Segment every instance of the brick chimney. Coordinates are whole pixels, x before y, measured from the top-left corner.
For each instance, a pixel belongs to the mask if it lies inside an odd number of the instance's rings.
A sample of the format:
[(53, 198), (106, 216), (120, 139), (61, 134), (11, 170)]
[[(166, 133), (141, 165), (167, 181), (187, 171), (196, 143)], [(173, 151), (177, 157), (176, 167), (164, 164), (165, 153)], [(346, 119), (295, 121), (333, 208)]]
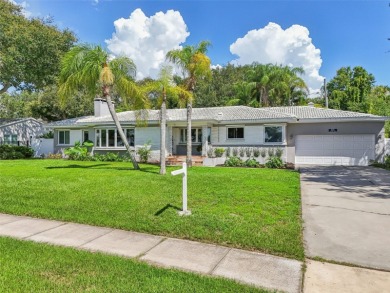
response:
[(110, 114), (106, 100), (105, 100), (101, 98), (95, 98), (94, 101), (94, 116), (97, 117), (110, 115)]

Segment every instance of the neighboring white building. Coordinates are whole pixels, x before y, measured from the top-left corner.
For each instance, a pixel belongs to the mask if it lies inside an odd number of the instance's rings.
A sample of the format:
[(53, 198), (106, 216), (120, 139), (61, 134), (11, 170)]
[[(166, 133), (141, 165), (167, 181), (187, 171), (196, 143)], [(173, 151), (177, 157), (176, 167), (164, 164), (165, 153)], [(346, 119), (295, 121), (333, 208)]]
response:
[[(304, 106), (261, 108), (254, 108), (243, 106), (233, 106), (229, 107), (194, 108), (192, 114), (192, 133), (193, 155), (200, 155), (206, 157), (210, 147), (237, 148), (256, 148), (264, 150), (275, 148), (282, 148), (284, 161), (296, 164), (331, 165), (368, 165), (370, 161), (375, 160), (382, 161), (385, 154), (384, 122), (390, 118), (368, 114)], [(105, 101), (98, 99), (95, 102), (95, 115), (59, 121), (47, 125), (54, 129), (54, 147), (56, 152), (73, 145), (77, 141), (91, 140), (95, 143), (93, 152), (124, 152), (125, 149), (109, 113)], [(154, 160), (159, 159), (160, 139), (159, 110), (143, 110), (118, 113), (118, 117), (125, 132), (128, 141), (135, 149), (150, 141)], [(167, 130), (166, 149), (167, 156), (186, 155), (186, 109), (167, 109)]]
[(31, 146), (33, 140), (38, 137), (44, 133), (44, 128), (43, 123), (33, 118), (26, 118), (6, 119), (0, 118), (0, 144), (24, 145)]

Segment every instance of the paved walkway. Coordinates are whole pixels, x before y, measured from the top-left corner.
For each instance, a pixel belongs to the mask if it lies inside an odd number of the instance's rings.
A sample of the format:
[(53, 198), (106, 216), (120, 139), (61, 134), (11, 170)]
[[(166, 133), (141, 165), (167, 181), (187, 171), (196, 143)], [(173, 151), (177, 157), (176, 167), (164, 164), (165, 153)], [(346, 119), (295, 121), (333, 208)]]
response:
[(220, 246), (184, 240), (163, 237), (120, 230), (86, 225), (2, 214), (0, 214), (0, 236), (5, 236), (39, 242), (44, 242), (56, 245), (67, 246), (79, 249), (115, 254), (130, 258), (134, 258), (163, 267), (172, 268), (231, 279), (253, 286), (288, 292), (300, 292), (301, 288), (302, 268), (302, 263), (295, 260)]

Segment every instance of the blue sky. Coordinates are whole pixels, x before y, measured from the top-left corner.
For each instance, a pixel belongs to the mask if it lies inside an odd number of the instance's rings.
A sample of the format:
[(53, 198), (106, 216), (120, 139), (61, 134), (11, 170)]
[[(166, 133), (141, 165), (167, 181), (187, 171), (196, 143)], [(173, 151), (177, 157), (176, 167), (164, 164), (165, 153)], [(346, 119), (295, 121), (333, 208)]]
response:
[[(148, 71), (146, 61), (140, 59), (157, 58), (155, 52), (150, 52), (146, 46), (159, 47), (164, 53), (170, 46), (182, 44), (195, 44), (202, 40), (208, 40), (212, 42), (209, 54), (213, 64), (225, 65), (233, 60), (240, 65), (251, 61), (287, 63), (294, 66), (302, 66), (317, 75), (310, 81), (314, 90), (317, 86), (319, 81), (323, 76), (330, 80), (341, 66), (362, 66), (375, 76), (378, 84), (390, 85), (389, 75), (390, 61), (390, 43), (387, 39), (390, 35), (390, 9), (388, 1), (217, 1), (210, 1), (148, 1), (86, 0), (82, 1), (46, 0), (26, 0), (28, 11), (35, 16), (52, 16), (56, 24), (62, 28), (67, 27), (76, 33), (80, 41), (107, 46), (106, 40), (112, 40), (109, 49), (115, 53), (125, 51), (137, 62), (138, 58), (144, 75), (153, 74), (154, 70)], [(149, 35), (158, 30), (158, 19), (167, 23), (167, 27), (179, 27), (183, 20), (188, 36), (182, 30), (181, 35), (166, 44), (162, 44), (173, 35), (172, 30), (166, 35), (159, 31), (160, 37), (152, 38), (138, 47), (132, 42), (137, 42), (138, 34), (134, 32), (127, 34), (125, 24), (117, 31), (113, 23), (122, 17), (126, 21), (122, 23), (134, 24), (144, 13), (144, 20), (149, 19), (159, 12), (164, 13), (155, 18), (154, 24), (147, 28)], [(232, 51), (230, 47), (239, 38), (246, 39)], [(138, 8), (143, 10), (136, 15), (129, 19), (130, 15)], [(168, 16), (167, 10), (173, 10), (179, 13)], [(129, 46), (143, 52), (128, 51)], [(113, 33), (116, 33), (117, 41), (113, 40)], [(255, 29), (251, 36), (246, 34)], [(269, 25), (271, 21), (279, 26)], [(300, 25), (289, 30), (292, 25)], [(307, 28), (307, 35), (302, 28)], [(239, 51), (239, 55), (231, 54)], [(248, 51), (251, 46), (253, 51)]]

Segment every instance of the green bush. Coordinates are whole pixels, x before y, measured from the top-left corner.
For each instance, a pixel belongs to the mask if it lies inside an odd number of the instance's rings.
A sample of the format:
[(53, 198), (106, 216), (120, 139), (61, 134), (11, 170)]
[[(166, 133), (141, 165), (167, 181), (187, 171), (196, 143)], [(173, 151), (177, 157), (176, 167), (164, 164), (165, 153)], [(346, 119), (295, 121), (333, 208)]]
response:
[(260, 166), (259, 162), (255, 159), (253, 158), (251, 159), (247, 159), (245, 162), (245, 166), (248, 167), (255, 168)]
[(284, 165), (283, 160), (282, 162), (281, 158), (274, 156), (269, 157), (269, 158), (265, 164), (266, 167), (269, 168), (282, 168)]
[(279, 158), (281, 158), (283, 154), (283, 149), (281, 148), (277, 148), (275, 151), (275, 156)]
[(225, 161), (224, 165), (228, 167), (240, 167), (244, 165), (244, 163), (239, 157), (233, 156), (234, 157), (230, 157)]
[(85, 142), (81, 144), (81, 142), (77, 141), (73, 147), (68, 147), (70, 148), (65, 149), (64, 154), (68, 155), (68, 159), (72, 160), (83, 161), (91, 161), (90, 156), (88, 152), (88, 147), (92, 147), (93, 143), (90, 141), (85, 141)]
[(216, 157), (222, 157), (223, 153), (224, 155), (225, 149), (223, 148), (215, 148), (214, 152)]
[(39, 136), (39, 138), (50, 139), (54, 138), (54, 133), (53, 131), (49, 131), (49, 132), (43, 134)]
[(144, 147), (139, 148), (137, 152), (140, 157), (140, 161), (143, 163), (147, 163), (147, 162), (151, 155), (151, 152), (150, 143), (146, 143), (142, 146)]
[(4, 145), (0, 145), (0, 158), (1, 160), (14, 159), (24, 159), (33, 157), (34, 153), (33, 149), (29, 147), (25, 146)]
[(385, 168), (390, 169), (390, 155), (387, 155), (385, 158), (384, 162)]

